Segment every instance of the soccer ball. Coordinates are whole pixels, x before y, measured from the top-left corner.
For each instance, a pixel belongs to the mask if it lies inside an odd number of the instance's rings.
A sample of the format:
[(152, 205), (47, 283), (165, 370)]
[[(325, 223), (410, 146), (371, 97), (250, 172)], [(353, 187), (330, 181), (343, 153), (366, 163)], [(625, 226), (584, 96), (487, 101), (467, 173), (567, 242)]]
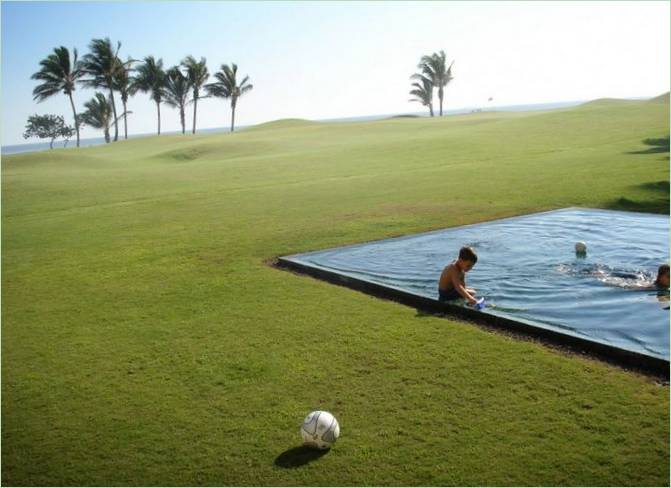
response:
[(330, 413), (325, 411), (313, 411), (306, 416), (300, 429), (301, 434), (305, 445), (319, 449), (329, 449), (336, 441), (339, 436), (340, 430), (339, 424), (335, 417)]

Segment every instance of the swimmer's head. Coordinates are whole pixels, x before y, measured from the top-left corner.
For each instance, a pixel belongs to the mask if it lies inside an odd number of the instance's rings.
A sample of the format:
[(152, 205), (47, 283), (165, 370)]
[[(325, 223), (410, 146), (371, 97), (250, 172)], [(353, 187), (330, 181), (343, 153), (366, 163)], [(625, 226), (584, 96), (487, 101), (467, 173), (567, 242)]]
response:
[(577, 241), (575, 245), (575, 251), (577, 255), (582, 256), (586, 255), (586, 244), (581, 241)]
[(659, 265), (657, 277), (655, 281), (655, 284), (660, 287), (669, 288), (670, 274), (670, 269), (668, 264), (664, 264), (660, 266)]
[(460, 250), (458, 258), (458, 262), (462, 270), (466, 272), (470, 271), (478, 260), (478, 258), (476, 254), (472, 248), (467, 246), (463, 246)]

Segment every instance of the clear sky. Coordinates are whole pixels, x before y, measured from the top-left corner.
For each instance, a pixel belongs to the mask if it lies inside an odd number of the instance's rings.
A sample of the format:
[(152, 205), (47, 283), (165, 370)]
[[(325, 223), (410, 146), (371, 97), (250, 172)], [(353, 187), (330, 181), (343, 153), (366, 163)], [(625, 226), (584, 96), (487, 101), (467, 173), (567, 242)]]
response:
[[(169, 2), (1, 2), (2, 27), (2, 145), (26, 142), (21, 136), (29, 114), (60, 113), (72, 124), (71, 110), (66, 96), (58, 96), (37, 105), (31, 98), (36, 83), (29, 78), (39, 67), (39, 61), (61, 45), (86, 53), (91, 39), (108, 37), (122, 42), (121, 57), (142, 58), (150, 54), (163, 59), (166, 66), (177, 64), (188, 54), (206, 58), (211, 74), (224, 63), (236, 62), (242, 75), (248, 74), (255, 88), (240, 100), (235, 123), (242, 125), (289, 117), (314, 119), (423, 111), (421, 105), (409, 102), (410, 77), (422, 55), (443, 49), (453, 64), (454, 79), (446, 89), (446, 108), (483, 107), (492, 96), (494, 106), (518, 104), (586, 100), (603, 97), (652, 97), (670, 90), (670, 5), (668, 1), (625, 2)], [(129, 133), (153, 133), (156, 129), (155, 105), (140, 93), (129, 101)], [(199, 103), (198, 128), (228, 127), (230, 118), (229, 102), (210, 98)], [(178, 112), (164, 106), (162, 110), (162, 130), (179, 130)], [(79, 110), (93, 95), (93, 90), (78, 88), (74, 98)], [(86, 127), (81, 137), (101, 137), (103, 133)]]

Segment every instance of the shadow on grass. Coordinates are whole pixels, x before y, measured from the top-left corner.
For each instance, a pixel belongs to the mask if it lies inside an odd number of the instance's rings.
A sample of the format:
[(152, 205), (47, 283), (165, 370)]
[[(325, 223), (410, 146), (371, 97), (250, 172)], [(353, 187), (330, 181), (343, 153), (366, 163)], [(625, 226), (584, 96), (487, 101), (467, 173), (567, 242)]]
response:
[(633, 151), (627, 152), (627, 154), (648, 154), (665, 153), (669, 153), (670, 149), (670, 139), (668, 135), (667, 137), (657, 138), (647, 138), (642, 141), (644, 145), (651, 146), (647, 149), (643, 150)]
[(637, 200), (629, 198), (623, 196), (618, 199), (612, 201), (605, 207), (615, 210), (621, 210), (652, 213), (668, 214), (670, 202), (669, 198), (670, 190), (670, 182), (667, 180), (661, 180), (644, 183), (636, 186), (635, 188), (647, 191), (650, 195), (649, 197)]
[(320, 458), (329, 452), (329, 450), (320, 450), (301, 445), (287, 450), (282, 453), (275, 459), (274, 464), (279, 467), (286, 468), (296, 468), (302, 466)]
[(650, 200), (634, 200), (624, 197), (618, 199), (611, 202), (605, 207), (614, 210), (620, 210), (640, 212), (650, 213), (669, 214), (669, 198)]
[(643, 189), (668, 195), (670, 192), (670, 182), (665, 180), (660, 180), (662, 181), (650, 182), (642, 184), (638, 186)]
[(445, 317), (445, 314), (440, 312), (432, 311), (428, 311), (417, 308), (416, 307), (416, 311), (415, 318), (426, 318)]

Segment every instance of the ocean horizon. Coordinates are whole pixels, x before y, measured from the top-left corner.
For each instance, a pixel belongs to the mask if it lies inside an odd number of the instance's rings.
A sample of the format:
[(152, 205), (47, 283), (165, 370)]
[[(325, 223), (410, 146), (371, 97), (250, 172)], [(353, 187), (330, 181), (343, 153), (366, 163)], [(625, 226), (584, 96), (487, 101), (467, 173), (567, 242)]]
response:
[[(447, 115), (456, 115), (480, 112), (549, 110), (553, 109), (566, 108), (579, 105), (588, 101), (569, 101), (567, 102), (556, 102), (489, 107), (470, 107), (443, 111)], [(315, 122), (358, 122), (380, 120), (391, 117), (406, 116), (428, 117), (428, 113), (418, 112), (387, 114), (321, 119), (316, 119)], [(15, 154), (44, 151), (49, 150), (50, 142), (40, 142), (9, 145), (1, 145), (0, 154), (4, 156)], [(80, 139), (80, 147), (87, 147), (105, 144), (104, 137)], [(198, 129), (197, 134), (220, 133), (225, 133), (231, 130), (227, 127)], [(156, 136), (155, 132), (129, 135), (127, 139), (133, 139)], [(53, 150), (64, 149), (63, 140), (55, 140)], [(66, 148), (76, 147), (76, 139), (69, 139)], [(182, 131), (166, 131), (161, 135), (179, 135)], [(236, 130), (243, 130), (258, 124), (249, 125), (236, 127)], [(191, 134), (187, 130), (187, 135)]]

